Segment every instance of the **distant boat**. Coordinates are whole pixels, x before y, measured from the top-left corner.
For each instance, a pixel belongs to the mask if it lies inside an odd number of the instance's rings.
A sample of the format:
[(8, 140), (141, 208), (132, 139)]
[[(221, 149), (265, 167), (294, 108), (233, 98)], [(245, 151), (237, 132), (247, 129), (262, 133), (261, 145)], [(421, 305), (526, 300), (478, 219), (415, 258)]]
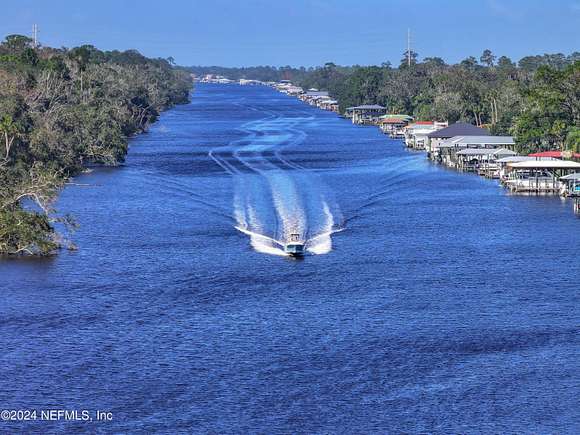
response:
[(300, 235), (295, 233), (290, 235), (290, 240), (284, 247), (285, 253), (291, 256), (296, 257), (303, 256), (305, 252), (304, 248), (305, 244), (300, 239)]

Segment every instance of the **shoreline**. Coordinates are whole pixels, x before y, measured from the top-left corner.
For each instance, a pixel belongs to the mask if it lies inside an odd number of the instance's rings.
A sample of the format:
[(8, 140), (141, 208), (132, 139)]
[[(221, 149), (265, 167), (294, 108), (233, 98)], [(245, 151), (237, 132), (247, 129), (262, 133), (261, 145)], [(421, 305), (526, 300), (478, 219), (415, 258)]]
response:
[[(353, 124), (358, 126), (379, 128), (380, 132), (387, 135), (392, 139), (399, 141), (406, 151), (424, 154), (426, 160), (438, 167), (465, 174), (470, 173), (477, 176), (483, 176), (491, 180), (499, 180), (498, 187), (504, 188), (510, 196), (520, 196), (524, 197), (537, 196), (556, 196), (567, 202), (569, 199), (572, 203), (573, 213), (580, 218), (580, 194), (576, 183), (566, 191), (566, 183), (559, 180), (554, 180), (551, 187), (536, 182), (535, 191), (532, 185), (526, 190), (519, 191), (508, 185), (508, 178), (503, 179), (499, 176), (490, 176), (477, 170), (462, 170), (440, 161), (438, 156), (429, 151), (427, 147), (423, 148), (416, 148), (407, 144), (412, 134), (405, 132), (401, 138), (400, 130), (395, 129), (385, 131), (379, 123), (378, 117), (364, 118), (359, 122), (354, 117), (338, 112), (338, 106), (325, 106), (324, 99), (333, 99), (328, 93), (315, 90), (310, 90), (306, 93), (299, 87), (287, 82), (283, 82), (276, 84), (259, 83), (271, 87), (279, 92), (295, 98), (305, 103), (324, 111), (335, 112), (339, 118), (351, 120)], [(574, 165), (570, 164), (572, 170), (580, 174), (580, 163)], [(449, 127), (448, 123), (440, 123), (439, 128), (433, 131), (442, 130)], [(407, 126), (414, 125), (410, 121)], [(514, 156), (519, 157), (515, 150)], [(335, 99), (331, 103), (337, 103)], [(536, 160), (542, 160), (541, 156)], [(384, 115), (388, 116), (398, 116), (396, 115)], [(555, 184), (560, 181), (559, 185)], [(374, 106), (371, 110), (375, 110)], [(569, 160), (561, 160), (566, 162)]]

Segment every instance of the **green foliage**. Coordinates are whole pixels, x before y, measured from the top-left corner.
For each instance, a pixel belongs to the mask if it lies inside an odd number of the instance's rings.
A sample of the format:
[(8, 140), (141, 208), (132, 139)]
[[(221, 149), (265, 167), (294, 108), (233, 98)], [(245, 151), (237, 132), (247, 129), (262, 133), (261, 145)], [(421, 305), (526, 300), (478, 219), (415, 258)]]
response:
[(563, 69), (557, 69), (544, 65), (538, 68), (532, 80), (523, 88), (524, 102), (521, 113), (515, 118), (513, 129), (519, 143), (523, 148), (545, 149), (574, 149), (577, 145), (577, 131), (580, 124), (580, 60)]
[(480, 62), (488, 67), (492, 67), (494, 65), (496, 57), (489, 49), (485, 49), (487, 50), (484, 50), (480, 58)]
[[(166, 59), (149, 59), (134, 50), (103, 52), (90, 45), (70, 49), (34, 48), (30, 38), (12, 34), (0, 46), (0, 253), (46, 254), (56, 248), (51, 222), (63, 220), (55, 215), (51, 204), (64, 180), (92, 164), (117, 165), (125, 159), (128, 137), (147, 128), (150, 123), (155, 121), (160, 111), (188, 100), (191, 81), (189, 74), (173, 68)], [(28, 204), (39, 210), (30, 210)]]
[(58, 248), (58, 244), (55, 240), (54, 231), (50, 224), (47, 216), (43, 214), (29, 211), (20, 210), (12, 211), (0, 210), (0, 254), (13, 254), (50, 255)]
[(580, 127), (576, 126), (573, 126), (568, 129), (568, 133), (566, 139), (566, 148), (571, 151), (576, 153), (580, 153)]
[(378, 66), (339, 66), (329, 62), (319, 68), (262, 67), (240, 68), (194, 67), (186, 69), (196, 74), (220, 74), (233, 79), (244, 78), (268, 81), (289, 79), (306, 89), (313, 88), (327, 91), (338, 100), (342, 111), (351, 106), (369, 103), (385, 105), (391, 113), (405, 112), (419, 120), (425, 119), (454, 122), (463, 121), (487, 127), (495, 134), (514, 134), (522, 149), (533, 151), (559, 147), (574, 148), (576, 143), (574, 126), (580, 125), (578, 118), (580, 97), (577, 66), (580, 56), (579, 51), (567, 56), (560, 54), (548, 54), (524, 57), (517, 64), (505, 56), (498, 57), (489, 50), (484, 50), (479, 60), (472, 56), (455, 65), (448, 65), (439, 57), (429, 57), (420, 62), (417, 53), (411, 52), (412, 64), (409, 69), (405, 52), (398, 68), (392, 68), (388, 62)]

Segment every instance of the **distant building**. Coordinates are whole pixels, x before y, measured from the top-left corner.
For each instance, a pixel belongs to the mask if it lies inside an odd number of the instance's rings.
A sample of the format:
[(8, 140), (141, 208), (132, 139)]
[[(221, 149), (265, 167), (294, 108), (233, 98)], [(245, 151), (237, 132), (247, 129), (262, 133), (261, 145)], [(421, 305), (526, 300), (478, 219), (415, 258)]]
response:
[(431, 159), (436, 159), (438, 155), (439, 146), (444, 140), (459, 136), (488, 136), (491, 134), (488, 130), (466, 123), (458, 122), (447, 127), (433, 132), (427, 135), (427, 140), (425, 147)]
[(444, 128), (448, 126), (447, 122), (423, 121), (418, 121), (408, 125), (403, 129), (404, 133), (406, 147), (421, 150), (425, 149), (428, 140), (427, 136), (431, 133)]
[(413, 119), (410, 115), (393, 114), (388, 114), (380, 117), (378, 123), (379, 127), (383, 133), (388, 134), (392, 137), (402, 137), (404, 134), (403, 126), (404, 127), (410, 123)]
[(431, 159), (437, 161), (450, 167), (456, 167), (458, 163), (457, 157), (459, 152), (466, 149), (496, 149), (505, 148), (511, 151), (515, 150), (515, 143), (512, 136), (484, 136), (457, 136), (447, 139), (442, 140), (436, 148), (431, 148)]
[(374, 105), (363, 105), (352, 107), (346, 108), (347, 112), (346, 116), (351, 117), (353, 124), (376, 124), (378, 121), (381, 115), (384, 115), (387, 109), (380, 105), (372, 104)]

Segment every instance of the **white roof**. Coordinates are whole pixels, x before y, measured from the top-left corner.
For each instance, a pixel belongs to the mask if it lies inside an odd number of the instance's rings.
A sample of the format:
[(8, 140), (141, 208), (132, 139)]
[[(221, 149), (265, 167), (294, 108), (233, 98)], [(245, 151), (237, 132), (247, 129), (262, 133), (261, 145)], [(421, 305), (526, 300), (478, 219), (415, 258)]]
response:
[(580, 181), (580, 172), (577, 172), (575, 173), (561, 177), (559, 179), (566, 180)]
[(475, 145), (513, 145), (515, 144), (514, 140), (512, 136), (455, 136), (448, 141), (458, 144)]
[(513, 151), (503, 148), (497, 149), (491, 148), (468, 148), (457, 152), (457, 155), (510, 155), (514, 156), (518, 154)]
[(539, 157), (525, 156), (521, 156), (513, 155), (515, 156), (505, 157), (497, 160), (498, 163), (506, 163), (517, 162), (528, 161), (549, 160), (554, 160), (556, 159), (550, 157), (548, 158), (543, 157), (537, 158)]
[(452, 138), (448, 139), (442, 141), (439, 145), (440, 148), (467, 147), (467, 144), (461, 144), (457, 143), (464, 137), (462, 136), (457, 136)]
[(556, 159), (552, 160), (547, 160), (525, 161), (520, 162), (508, 163), (508, 166), (514, 169), (580, 169), (580, 163), (575, 162), (567, 160), (561, 160)]
[(417, 131), (413, 131), (412, 135), (417, 136), (426, 136), (431, 133), (438, 130), (432, 127), (428, 129), (421, 129)]

